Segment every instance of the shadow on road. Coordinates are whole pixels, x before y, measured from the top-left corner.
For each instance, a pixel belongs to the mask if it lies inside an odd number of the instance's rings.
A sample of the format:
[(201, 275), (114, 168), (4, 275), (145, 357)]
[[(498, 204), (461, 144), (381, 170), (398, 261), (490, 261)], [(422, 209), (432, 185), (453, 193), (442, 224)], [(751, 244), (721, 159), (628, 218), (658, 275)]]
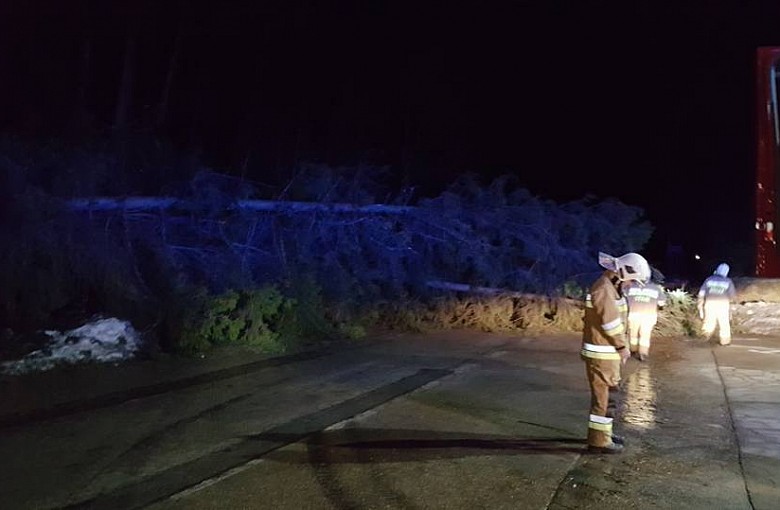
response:
[[(348, 428), (321, 432), (311, 436), (305, 442), (306, 450), (284, 449), (269, 453), (265, 458), (281, 462), (301, 464), (322, 463), (331, 464), (354, 463), (408, 462), (462, 457), (531, 454), (583, 453), (586, 441), (580, 438), (564, 437), (535, 437), (527, 438), (454, 432), (396, 429), (373, 429)], [(259, 434), (252, 439), (284, 443), (291, 442), (286, 434)]]

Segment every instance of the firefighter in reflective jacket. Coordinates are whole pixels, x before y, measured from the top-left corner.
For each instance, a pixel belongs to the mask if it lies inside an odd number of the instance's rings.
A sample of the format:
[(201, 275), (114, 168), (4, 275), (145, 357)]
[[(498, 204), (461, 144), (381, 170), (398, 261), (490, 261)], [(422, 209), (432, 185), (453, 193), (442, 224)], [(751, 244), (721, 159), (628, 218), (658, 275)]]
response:
[(713, 275), (706, 279), (699, 290), (697, 303), (699, 315), (703, 320), (702, 331), (706, 337), (711, 338), (717, 327), (720, 345), (729, 345), (731, 341), (730, 318), (730, 303), (736, 294), (734, 284), (728, 276), (730, 268), (728, 264), (722, 263), (717, 266)]
[(643, 257), (635, 253), (629, 253), (617, 258), (603, 253), (599, 253), (599, 264), (606, 270), (592, 285), (586, 298), (583, 337), (581, 356), (586, 365), (586, 371), (591, 393), (591, 403), (588, 433), (588, 450), (595, 453), (620, 453), (623, 448), (623, 440), (612, 432), (615, 413), (610, 413), (610, 388), (617, 388), (620, 381), (621, 366), (629, 359), (630, 354), (625, 342), (625, 318), (626, 304), (620, 293), (620, 283), (634, 280), (643, 281), (650, 277), (650, 266)]
[(628, 306), (628, 329), (629, 347), (632, 355), (636, 356), (641, 361), (645, 361), (649, 355), (652, 331), (658, 319), (658, 307), (663, 308), (666, 303), (665, 290), (659, 285), (649, 280), (645, 283), (637, 281), (631, 281), (622, 286), (622, 290)]

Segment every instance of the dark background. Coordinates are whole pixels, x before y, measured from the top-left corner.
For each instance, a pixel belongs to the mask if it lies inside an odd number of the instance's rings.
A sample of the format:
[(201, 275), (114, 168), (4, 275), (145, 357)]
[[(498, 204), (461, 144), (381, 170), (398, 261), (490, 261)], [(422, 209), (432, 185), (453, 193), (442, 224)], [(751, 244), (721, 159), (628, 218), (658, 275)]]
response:
[[(474, 172), (488, 179), (510, 172), (535, 194), (560, 201), (592, 194), (642, 206), (657, 230), (647, 252), (653, 263), (671, 269), (670, 246), (678, 246), (677, 265), (689, 267), (696, 252), (703, 256), (701, 272), (722, 258), (743, 273), (752, 269), (754, 162), (754, 61), (756, 46), (780, 44), (780, 2), (647, 2), (523, 1), (507, 2), (447, 2), (278, 0), (266, 2), (146, 1), (5, 1), (0, 4), (0, 131), (36, 140), (109, 136), (117, 130), (117, 103), (128, 37), (136, 44), (127, 124), (197, 154), (217, 170), (271, 183), (282, 180), (298, 162), (313, 161), (334, 165), (363, 163), (390, 166), (389, 186), (419, 185), (418, 195), (435, 193), (461, 173)], [(164, 121), (159, 121), (166, 74), (174, 69)]]

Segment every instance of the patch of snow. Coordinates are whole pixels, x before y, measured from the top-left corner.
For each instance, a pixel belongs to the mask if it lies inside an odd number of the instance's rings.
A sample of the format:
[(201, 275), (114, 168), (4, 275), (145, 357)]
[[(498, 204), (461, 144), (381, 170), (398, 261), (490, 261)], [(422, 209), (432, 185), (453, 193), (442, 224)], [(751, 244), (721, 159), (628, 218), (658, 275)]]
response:
[(62, 364), (75, 364), (87, 362), (119, 362), (133, 358), (142, 345), (140, 336), (130, 323), (116, 318), (96, 319), (80, 327), (66, 332), (52, 331), (44, 331), (50, 338), (46, 347), (30, 353), (20, 360), (10, 361), (0, 364), (0, 372), (7, 374), (16, 375), (36, 371), (45, 371)]

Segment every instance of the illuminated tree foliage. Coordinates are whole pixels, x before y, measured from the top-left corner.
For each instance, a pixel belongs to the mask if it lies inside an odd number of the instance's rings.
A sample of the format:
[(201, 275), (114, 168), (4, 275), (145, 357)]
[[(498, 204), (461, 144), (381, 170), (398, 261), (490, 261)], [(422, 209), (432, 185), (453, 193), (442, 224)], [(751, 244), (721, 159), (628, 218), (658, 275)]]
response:
[[(599, 270), (595, 263), (598, 250), (616, 253), (642, 248), (652, 230), (642, 219), (642, 211), (613, 200), (586, 199), (560, 204), (533, 196), (511, 177), (502, 177), (483, 187), (474, 177), (463, 177), (436, 197), (413, 200), (410, 189), (388, 197), (382, 184), (383, 171), (364, 167), (336, 169), (311, 165), (301, 167), (297, 175), (283, 188), (268, 194), (242, 180), (209, 172), (198, 173), (187, 186), (165, 197), (148, 197), (125, 201), (120, 199), (69, 201), (73, 193), (58, 197), (26, 180), (18, 162), (5, 158), (4, 169), (14, 194), (6, 205), (12, 219), (4, 224), (0, 264), (0, 320), (9, 325), (22, 314), (37, 323), (76, 303), (85, 310), (132, 314), (159, 308), (173, 293), (199, 285), (217, 292), (273, 284), (288, 289), (303, 278), (314, 278), (327, 301), (347, 307), (441, 294), (430, 282), (448, 282), (534, 293), (557, 293), (567, 284)], [(101, 193), (101, 185), (82, 186), (95, 195)]]

